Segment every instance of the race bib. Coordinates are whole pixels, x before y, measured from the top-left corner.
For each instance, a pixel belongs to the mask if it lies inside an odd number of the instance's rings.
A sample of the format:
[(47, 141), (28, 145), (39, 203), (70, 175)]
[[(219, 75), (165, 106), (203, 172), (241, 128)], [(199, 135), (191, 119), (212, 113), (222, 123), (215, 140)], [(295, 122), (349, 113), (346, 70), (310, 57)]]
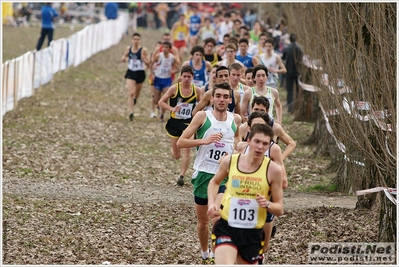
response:
[(191, 116), (194, 104), (192, 103), (183, 103), (181, 102), (176, 105), (181, 107), (179, 111), (177, 112), (175, 112), (175, 117), (178, 119), (190, 119), (192, 115)]
[(202, 87), (204, 83), (203, 81), (199, 80), (192, 80), (192, 83), (197, 86), (200, 87)]
[(239, 228), (248, 229), (252, 229), (256, 227), (258, 219), (258, 213), (259, 205), (255, 199), (247, 199), (241, 198), (231, 197), (230, 202), (230, 206), (228, 220), (228, 225), (232, 227)]
[(170, 70), (171, 72), (170, 68), (161, 68), (160, 72), (162, 73), (160, 74), (167, 76), (171, 75)]
[(131, 59), (129, 62), (129, 69), (133, 71), (142, 70), (142, 65), (141, 60), (135, 59)]
[(224, 143), (217, 142), (208, 146), (205, 156), (205, 162), (215, 165), (219, 165), (219, 161), (222, 156), (229, 152), (229, 146)]
[(185, 34), (183, 32), (179, 32), (177, 38), (179, 41), (185, 40)]

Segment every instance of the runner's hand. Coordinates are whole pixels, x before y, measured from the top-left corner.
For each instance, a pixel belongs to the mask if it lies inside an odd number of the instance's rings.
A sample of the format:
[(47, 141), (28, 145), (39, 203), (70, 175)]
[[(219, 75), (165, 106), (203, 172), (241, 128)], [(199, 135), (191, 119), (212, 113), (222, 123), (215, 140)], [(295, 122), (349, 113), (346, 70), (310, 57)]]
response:
[(208, 208), (208, 212), (207, 213), (210, 218), (212, 218), (219, 217), (220, 215), (220, 210), (216, 208), (215, 204), (210, 204)]

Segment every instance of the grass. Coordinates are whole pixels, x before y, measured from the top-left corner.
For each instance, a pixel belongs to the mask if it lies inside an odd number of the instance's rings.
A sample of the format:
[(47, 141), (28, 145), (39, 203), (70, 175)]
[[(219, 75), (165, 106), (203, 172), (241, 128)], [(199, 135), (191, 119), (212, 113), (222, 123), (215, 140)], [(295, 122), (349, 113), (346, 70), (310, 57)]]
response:
[(337, 186), (334, 184), (327, 184), (329, 185), (321, 184), (316, 184), (318, 185), (311, 186), (306, 188), (305, 191), (308, 192), (318, 192), (327, 193), (336, 192), (337, 190)]
[[(22, 27), (16, 28), (11, 26), (7, 26), (3, 25), (2, 28), (3, 34), (2, 59), (2, 63), (6, 62), (5, 61), (13, 59), (26, 53), (27, 52), (32, 51), (36, 48), (37, 40), (39, 39), (40, 35), (41, 28), (38, 26), (26, 27)], [(54, 31), (53, 41), (54, 40), (68, 37), (81, 30), (85, 26), (81, 25), (77, 25), (72, 31), (69, 27), (57, 27)], [(44, 49), (47, 45), (47, 38), (42, 47)]]

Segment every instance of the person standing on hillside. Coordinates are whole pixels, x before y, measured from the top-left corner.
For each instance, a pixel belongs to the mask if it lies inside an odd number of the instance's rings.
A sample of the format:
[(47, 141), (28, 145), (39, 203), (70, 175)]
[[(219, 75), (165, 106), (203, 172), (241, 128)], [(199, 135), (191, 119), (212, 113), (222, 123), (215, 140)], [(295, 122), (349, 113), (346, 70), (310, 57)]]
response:
[(45, 38), (47, 35), (48, 41), (48, 46), (50, 46), (50, 44), (53, 39), (53, 35), (55, 27), (54, 20), (58, 15), (57, 11), (52, 7), (52, 3), (46, 3), (42, 8), (41, 10), (42, 22), (41, 34), (37, 44), (36, 49), (38, 51), (40, 50), (43, 44)]
[(127, 100), (129, 112), (129, 118), (131, 122), (134, 118), (134, 107), (139, 97), (141, 91), (142, 85), (146, 77), (145, 70), (146, 66), (150, 66), (150, 61), (148, 57), (148, 51), (146, 47), (140, 47), (141, 37), (139, 33), (134, 33), (132, 36), (132, 45), (127, 47), (122, 57), (122, 62), (125, 62), (128, 58), (128, 69), (125, 75), (126, 82), (126, 86), (128, 90), (128, 100)]
[(107, 3), (106, 3), (104, 8), (105, 16), (106, 16), (108, 20), (113, 20), (117, 19), (119, 6), (118, 5), (116, 2), (109, 2)]

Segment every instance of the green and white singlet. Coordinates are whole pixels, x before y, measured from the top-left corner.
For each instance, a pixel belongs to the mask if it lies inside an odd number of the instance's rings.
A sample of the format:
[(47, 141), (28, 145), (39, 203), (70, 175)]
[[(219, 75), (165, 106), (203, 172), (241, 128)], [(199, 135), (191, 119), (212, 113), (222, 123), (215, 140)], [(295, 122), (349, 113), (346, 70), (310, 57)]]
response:
[(230, 155), (232, 155), (234, 151), (234, 136), (237, 129), (234, 120), (234, 116), (232, 112), (227, 112), (227, 117), (226, 121), (218, 121), (214, 116), (211, 110), (206, 110), (206, 118), (204, 123), (197, 131), (197, 139), (205, 139), (214, 134), (218, 133), (222, 133), (223, 135), (222, 139), (218, 142), (207, 145), (202, 145), (197, 148), (197, 154), (194, 163), (194, 167), (195, 171), (206, 172), (206, 173), (215, 174), (219, 167), (219, 160), (223, 155), (227, 153)]

